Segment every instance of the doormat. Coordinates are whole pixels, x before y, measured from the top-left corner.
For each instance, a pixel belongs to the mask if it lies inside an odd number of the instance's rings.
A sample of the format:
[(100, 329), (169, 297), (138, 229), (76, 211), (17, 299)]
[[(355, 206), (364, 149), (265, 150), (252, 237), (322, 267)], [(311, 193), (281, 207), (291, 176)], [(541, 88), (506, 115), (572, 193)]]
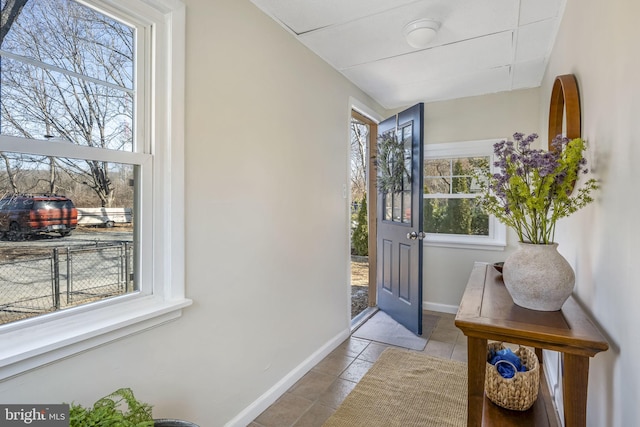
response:
[(365, 339), (408, 349), (420, 351), (424, 350), (429, 337), (439, 318), (438, 316), (428, 315), (423, 315), (423, 335), (419, 336), (410, 331), (382, 311), (379, 311), (368, 320), (352, 334), (353, 337)]
[(467, 425), (467, 363), (434, 357), (422, 353), (394, 348), (389, 348), (384, 351), (335, 412), (322, 427), (360, 427), (364, 425), (368, 427), (463, 427)]

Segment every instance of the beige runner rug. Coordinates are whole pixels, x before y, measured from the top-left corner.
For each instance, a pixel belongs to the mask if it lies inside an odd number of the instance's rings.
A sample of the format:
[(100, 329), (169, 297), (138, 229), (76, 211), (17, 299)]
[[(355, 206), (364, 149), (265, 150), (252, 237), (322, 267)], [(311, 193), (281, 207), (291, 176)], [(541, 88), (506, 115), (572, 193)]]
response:
[(324, 427), (465, 427), (467, 418), (467, 364), (462, 362), (439, 358), (412, 351), (390, 348), (383, 352), (375, 363), (346, 398), (334, 414), (325, 422)]

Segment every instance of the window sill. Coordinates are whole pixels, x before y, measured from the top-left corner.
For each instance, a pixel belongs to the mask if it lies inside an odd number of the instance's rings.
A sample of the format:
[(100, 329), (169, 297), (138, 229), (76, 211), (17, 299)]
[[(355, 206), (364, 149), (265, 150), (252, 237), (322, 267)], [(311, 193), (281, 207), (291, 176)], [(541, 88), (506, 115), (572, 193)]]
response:
[(6, 325), (0, 333), (0, 340), (6, 344), (0, 346), (0, 381), (72, 355), (106, 343), (165, 323), (180, 317), (184, 308), (192, 304), (190, 299), (181, 299), (167, 301), (159, 297), (149, 296), (137, 296), (124, 301), (106, 301), (102, 307), (96, 308), (94, 304), (91, 310), (83, 310), (87, 307), (80, 307), (63, 312), (22, 321), (15, 325)]
[(504, 251), (507, 245), (506, 242), (484, 239), (476, 239), (478, 240), (459, 238), (461, 239), (452, 240), (440, 238), (436, 239), (428, 236), (423, 242), (425, 246), (464, 249), (492, 251)]

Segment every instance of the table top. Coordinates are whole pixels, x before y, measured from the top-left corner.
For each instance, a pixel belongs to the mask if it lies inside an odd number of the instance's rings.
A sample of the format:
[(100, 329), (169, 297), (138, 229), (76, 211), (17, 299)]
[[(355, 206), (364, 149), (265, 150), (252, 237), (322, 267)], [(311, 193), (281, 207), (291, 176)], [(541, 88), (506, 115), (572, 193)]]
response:
[(608, 342), (593, 323), (588, 315), (572, 295), (559, 311), (547, 312), (526, 309), (515, 304), (504, 285), (501, 274), (491, 265), (484, 263), (475, 263), (454, 323), (468, 336), (472, 336), (548, 349), (591, 357), (600, 352), (608, 349)]

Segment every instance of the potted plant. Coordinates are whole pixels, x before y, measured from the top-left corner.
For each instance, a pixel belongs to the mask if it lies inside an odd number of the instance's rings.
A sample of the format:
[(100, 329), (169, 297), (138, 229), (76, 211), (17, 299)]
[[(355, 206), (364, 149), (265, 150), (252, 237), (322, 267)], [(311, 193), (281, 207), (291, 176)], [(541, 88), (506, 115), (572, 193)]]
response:
[(570, 139), (559, 136), (553, 140), (549, 151), (530, 147), (538, 137), (537, 133), (526, 136), (521, 133), (514, 133), (513, 141), (505, 140), (494, 145), (495, 171), (480, 172), (479, 183), (481, 190), (480, 204), (484, 211), (495, 216), (498, 220), (516, 231), (519, 241), (519, 248), (504, 261), (503, 272), (504, 282), (515, 303), (526, 308), (544, 311), (558, 311), (572, 292), (575, 280), (573, 269), (558, 251), (554, 237), (557, 221), (572, 214), (593, 201), (591, 193), (598, 188), (597, 181), (591, 177), (578, 188), (574, 188), (578, 182), (579, 175), (588, 173), (587, 162), (583, 154), (587, 144), (580, 138)]
[(154, 420), (152, 416), (152, 406), (136, 399), (130, 388), (122, 388), (98, 400), (89, 408), (73, 403), (70, 406), (69, 418), (71, 427), (105, 426), (130, 427), (198, 427), (197, 425), (189, 422), (179, 420), (167, 419), (158, 419)]

